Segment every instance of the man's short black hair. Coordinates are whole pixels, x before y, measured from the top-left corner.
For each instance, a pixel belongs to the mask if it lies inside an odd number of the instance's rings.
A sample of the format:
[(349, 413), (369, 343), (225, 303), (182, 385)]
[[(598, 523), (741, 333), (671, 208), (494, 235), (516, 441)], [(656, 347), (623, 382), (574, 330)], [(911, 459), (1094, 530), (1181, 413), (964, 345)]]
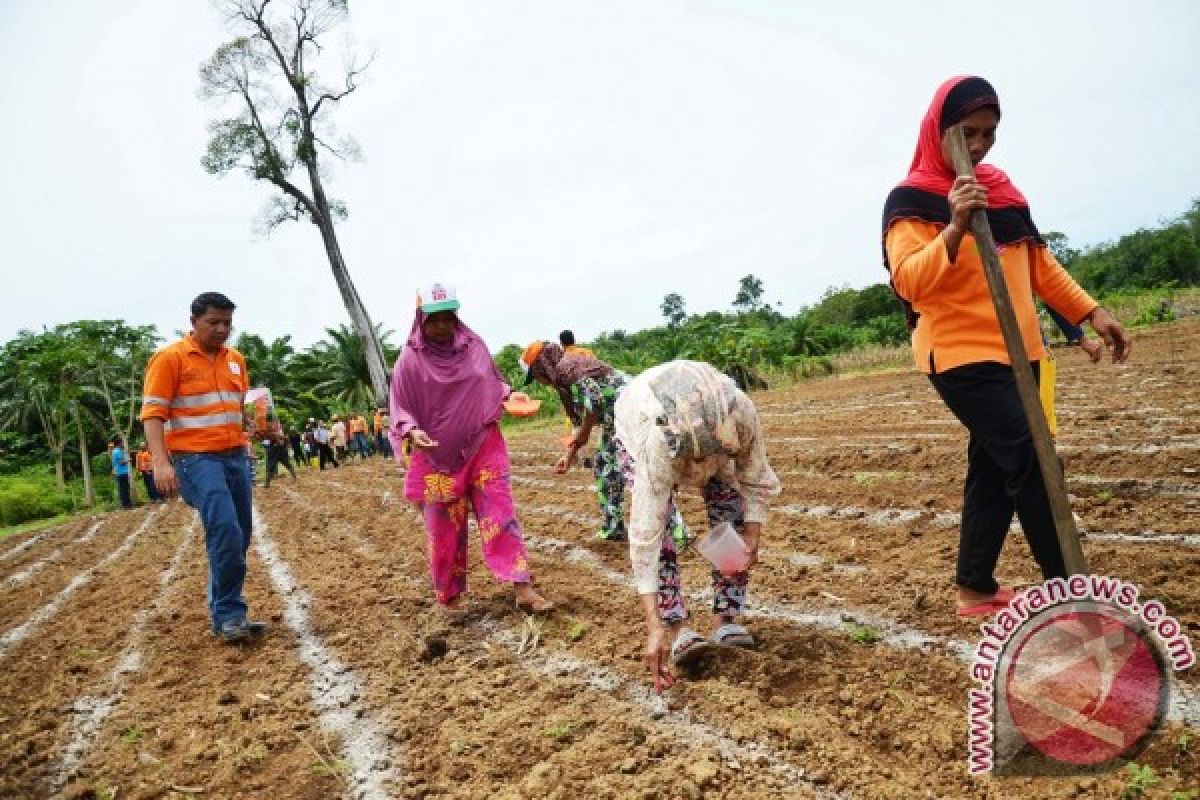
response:
[(575, 346), (575, 337), (572, 330), (564, 330), (560, 332), (559, 337), (560, 344), (565, 348), (566, 347)]
[(110, 444), (114, 446), (121, 446), (121, 440), (119, 436), (113, 436), (110, 440)]
[(199, 295), (192, 301), (191, 308), (191, 314), (194, 316), (201, 316), (211, 308), (232, 311), (236, 309), (236, 305), (227, 297), (223, 294), (216, 292), (206, 292)]

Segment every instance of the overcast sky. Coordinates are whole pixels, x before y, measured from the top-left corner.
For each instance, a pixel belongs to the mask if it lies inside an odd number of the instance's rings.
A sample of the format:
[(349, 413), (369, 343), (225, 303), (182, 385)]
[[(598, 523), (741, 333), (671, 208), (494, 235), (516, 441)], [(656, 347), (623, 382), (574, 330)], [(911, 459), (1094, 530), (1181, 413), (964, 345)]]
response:
[[(991, 158), (1024, 190), (1041, 230), (1064, 230), (1076, 246), (1101, 242), (1182, 212), (1200, 190), (1200, 2), (825, 2), (733, 0), (509, 0), (505, 2), (353, 0), (346, 32), (360, 51), (377, 54), (360, 90), (337, 111), (338, 128), (359, 140), (363, 162), (329, 163), (331, 192), (350, 208), (339, 234), (350, 271), (373, 317), (404, 339), (416, 285), (438, 278), (458, 285), (465, 319), (496, 349), (573, 327), (582, 341), (604, 331), (659, 325), (662, 296), (679, 291), (691, 312), (729, 308), (740, 277), (752, 272), (764, 281), (768, 299), (790, 314), (832, 285), (864, 286), (882, 280), (878, 224), (885, 194), (906, 172), (921, 117), (939, 81), (958, 73), (981, 74), (997, 87), (1005, 113)], [(165, 336), (187, 325), (187, 304), (198, 291), (223, 290), (239, 304), (236, 326), (271, 338), (289, 333), (300, 348), (320, 338), (325, 327), (348, 321), (314, 227), (294, 222), (267, 238), (255, 237), (253, 222), (270, 188), (237, 173), (218, 180), (200, 169), (207, 121), (219, 113), (197, 98), (197, 68), (228, 35), (212, 5), (198, 0), (0, 0), (0, 232), (0, 342), (25, 329), (91, 317), (157, 324)]]

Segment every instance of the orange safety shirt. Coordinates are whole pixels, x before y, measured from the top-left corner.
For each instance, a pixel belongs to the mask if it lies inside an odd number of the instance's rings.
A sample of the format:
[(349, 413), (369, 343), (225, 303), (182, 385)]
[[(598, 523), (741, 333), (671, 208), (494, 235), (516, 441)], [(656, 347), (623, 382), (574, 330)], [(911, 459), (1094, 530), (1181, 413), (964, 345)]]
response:
[(350, 421), (350, 430), (352, 434), (361, 432), (365, 434), (367, 429), (366, 424), (366, 420), (361, 416), (355, 416)]
[(136, 455), (136, 468), (139, 472), (144, 473), (152, 472), (152, 454), (147, 450), (143, 449), (138, 451)]
[[(915, 219), (900, 219), (889, 228), (885, 242), (896, 293), (910, 302), (920, 317), (911, 339), (917, 368), (926, 373), (945, 371), (959, 366), (983, 362), (1011, 364), (973, 235), (964, 234), (955, 261), (950, 261), (939, 225)], [(1023, 242), (999, 247), (1000, 260), (1027, 354), (1031, 360), (1042, 360), (1046, 355), (1034, 302), (1035, 293), (1071, 322), (1079, 323), (1098, 306), (1045, 247)]]
[(583, 356), (594, 357), (594, 352), (588, 348), (576, 345), (572, 345), (564, 348), (564, 353), (569, 353), (578, 354)]
[(374, 431), (378, 434), (382, 431), (383, 423), (383, 417), (381, 413), (375, 412), (373, 419), (373, 427)]
[(243, 429), (243, 400), (249, 384), (245, 360), (238, 351), (225, 346), (214, 356), (208, 356), (190, 334), (154, 354), (146, 369), (141, 420), (157, 418), (165, 421), (166, 447), (172, 452), (215, 452), (243, 446), (248, 442)]

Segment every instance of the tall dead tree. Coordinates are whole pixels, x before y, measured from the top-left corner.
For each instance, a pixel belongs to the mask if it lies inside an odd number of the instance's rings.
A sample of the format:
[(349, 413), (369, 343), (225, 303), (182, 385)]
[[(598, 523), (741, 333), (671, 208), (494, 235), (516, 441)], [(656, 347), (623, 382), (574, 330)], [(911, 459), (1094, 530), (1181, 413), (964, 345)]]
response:
[(346, 206), (326, 194), (319, 156), (324, 153), (343, 160), (358, 157), (358, 148), (350, 138), (337, 138), (329, 116), (338, 104), (357, 89), (356, 80), (367, 66), (349, 59), (339, 65), (337, 85), (323, 82), (317, 68), (327, 68), (331, 60), (326, 41), (347, 16), (347, 0), (218, 0), (217, 4), (235, 38), (220, 46), (201, 68), (201, 98), (235, 109), (234, 115), (210, 122), (211, 137), (202, 164), (209, 173), (221, 176), (240, 169), (254, 179), (270, 183), (276, 189), (263, 211), (261, 225), (267, 233), (286, 221), (308, 219), (318, 228), (336, 283), (357, 335), (362, 339), (377, 404), (385, 404), (389, 385), (384, 358), (375, 328), (350, 277), (335, 231), (335, 220), (346, 218)]

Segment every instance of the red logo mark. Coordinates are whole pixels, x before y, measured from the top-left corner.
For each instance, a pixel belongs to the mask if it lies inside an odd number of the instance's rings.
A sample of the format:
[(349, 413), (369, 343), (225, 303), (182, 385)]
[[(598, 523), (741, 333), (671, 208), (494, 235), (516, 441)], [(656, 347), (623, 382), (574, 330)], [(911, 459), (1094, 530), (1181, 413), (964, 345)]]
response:
[(1152, 648), (1137, 630), (1102, 610), (1073, 611), (1045, 621), (1024, 639), (1011, 659), (1004, 686), (1012, 719), (1027, 742), (1045, 755), (1059, 762), (1081, 766), (1093, 766), (1127, 753), (1155, 728), (1168, 679)]

